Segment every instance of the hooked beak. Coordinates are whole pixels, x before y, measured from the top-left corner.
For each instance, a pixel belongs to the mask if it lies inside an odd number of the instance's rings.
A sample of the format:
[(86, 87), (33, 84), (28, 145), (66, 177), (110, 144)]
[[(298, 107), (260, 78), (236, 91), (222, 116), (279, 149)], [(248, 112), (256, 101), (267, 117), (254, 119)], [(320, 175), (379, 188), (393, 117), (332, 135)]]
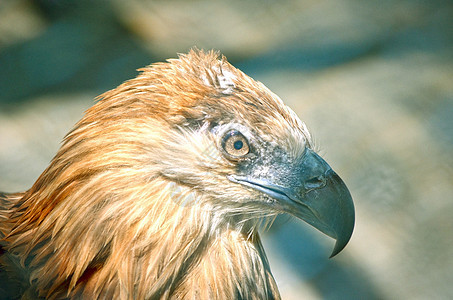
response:
[[(331, 257), (337, 255), (347, 244), (353, 232), (355, 217), (353, 201), (348, 189), (342, 180), (321, 157), (308, 148), (302, 158), (295, 166), (288, 168), (288, 172), (275, 172), (282, 177), (277, 185), (274, 180), (244, 176), (231, 175), (227, 178), (231, 181), (249, 187), (266, 194), (276, 200), (278, 209), (298, 217), (332, 238), (337, 239)], [(275, 175), (270, 177), (275, 178)]]

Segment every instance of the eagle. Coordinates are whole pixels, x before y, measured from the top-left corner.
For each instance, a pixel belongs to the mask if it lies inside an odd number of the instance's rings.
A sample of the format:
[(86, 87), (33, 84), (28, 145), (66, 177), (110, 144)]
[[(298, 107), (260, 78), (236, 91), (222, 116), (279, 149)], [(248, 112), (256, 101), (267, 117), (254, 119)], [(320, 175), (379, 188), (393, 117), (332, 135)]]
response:
[(36, 299), (279, 299), (280, 295), (258, 233), (280, 214), (288, 214), (300, 219), (336, 240), (331, 257), (340, 252), (348, 243), (354, 227), (354, 204), (346, 185), (325, 161), (316, 153), (307, 127), (281, 99), (267, 88), (231, 65), (224, 56), (215, 51), (192, 49), (187, 54), (142, 68), (138, 76), (99, 96), (95, 103), (65, 137), (57, 154), (29, 190), (18, 193), (0, 193), (0, 291), (11, 298)]

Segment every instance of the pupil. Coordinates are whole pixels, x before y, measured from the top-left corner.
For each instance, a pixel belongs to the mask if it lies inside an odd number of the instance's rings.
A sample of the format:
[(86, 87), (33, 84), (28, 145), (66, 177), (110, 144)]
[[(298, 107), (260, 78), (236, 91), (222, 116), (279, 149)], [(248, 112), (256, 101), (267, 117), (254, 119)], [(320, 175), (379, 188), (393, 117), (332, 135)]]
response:
[(240, 150), (243, 146), (243, 142), (241, 141), (238, 141), (234, 142), (234, 147), (236, 150)]

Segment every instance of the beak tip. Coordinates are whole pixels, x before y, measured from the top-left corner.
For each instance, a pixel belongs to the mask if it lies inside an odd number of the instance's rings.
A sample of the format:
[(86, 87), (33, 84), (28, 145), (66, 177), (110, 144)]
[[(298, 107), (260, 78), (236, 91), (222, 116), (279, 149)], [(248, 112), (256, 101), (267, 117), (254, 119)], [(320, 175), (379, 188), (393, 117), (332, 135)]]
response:
[(347, 242), (342, 242), (338, 241), (336, 242), (333, 250), (330, 256), (329, 255), (329, 259), (334, 257), (338, 254), (344, 249), (347, 244), (349, 240), (349, 238)]
[(329, 258), (332, 258), (341, 252), (346, 246), (348, 244), (353, 232), (354, 227), (355, 223), (355, 219), (354, 214), (351, 216), (349, 216), (347, 224), (343, 229), (343, 231), (340, 231), (340, 234), (337, 239), (333, 250)]

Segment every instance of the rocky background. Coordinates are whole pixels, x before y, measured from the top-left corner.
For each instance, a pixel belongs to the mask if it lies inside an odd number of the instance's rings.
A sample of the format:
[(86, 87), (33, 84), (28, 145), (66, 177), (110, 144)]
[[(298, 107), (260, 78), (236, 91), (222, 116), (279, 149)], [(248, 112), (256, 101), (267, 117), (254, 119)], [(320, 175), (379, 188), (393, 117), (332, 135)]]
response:
[(95, 96), (136, 75), (139, 67), (169, 58), (194, 46), (219, 49), (237, 67), (268, 86), (299, 114), (312, 131), (321, 153), (347, 183), (355, 200), (357, 218), (355, 232), (348, 247), (333, 260), (328, 258), (334, 242), (300, 221), (279, 218), (264, 237), (270, 263), (284, 299), (453, 299), (453, 3), (449, 1), (386, 0), (376, 1), (346, 0), (318, 0), (178, 1), (0, 0), (0, 190), (12, 192), (27, 189), (45, 168), (58, 148), (61, 139), (92, 103)]

